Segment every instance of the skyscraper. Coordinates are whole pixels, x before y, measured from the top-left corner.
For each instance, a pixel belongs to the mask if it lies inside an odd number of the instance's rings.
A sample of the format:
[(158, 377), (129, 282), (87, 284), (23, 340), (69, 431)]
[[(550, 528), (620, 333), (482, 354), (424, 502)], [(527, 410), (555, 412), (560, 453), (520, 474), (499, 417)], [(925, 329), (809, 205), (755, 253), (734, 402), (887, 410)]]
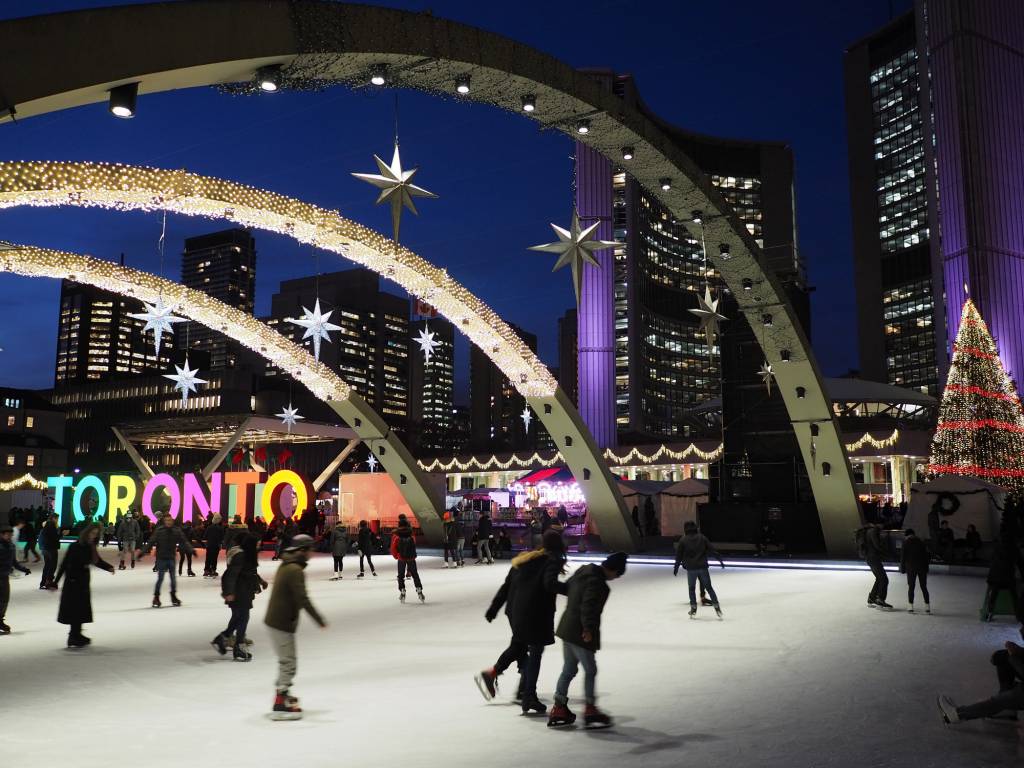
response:
[[(512, 451), (535, 447), (541, 428), (539, 420), (531, 419), (528, 432), (521, 417), (526, 407), (525, 399), (511, 382), (479, 347), (473, 345), (470, 352), (470, 412), (471, 426), (470, 449), (477, 452), (493, 452)], [(512, 324), (508, 325), (532, 351), (537, 352), (537, 336)]]
[(558, 374), (557, 378), (560, 386), (574, 404), (578, 404), (578, 324), (577, 309), (573, 308), (568, 310), (558, 321)]
[[(454, 380), (455, 370), (454, 325), (441, 317), (423, 317), (410, 324), (409, 400), (409, 417), (414, 446), (418, 455), (431, 452), (453, 452), (455, 448), (454, 419)], [(433, 334), (432, 339), (435, 343), (428, 361), (424, 352), (416, 341), (421, 333)]]
[[(234, 308), (249, 314), (253, 314), (255, 295), (256, 252), (254, 239), (248, 230), (237, 228), (186, 239), (182, 262), (182, 283), (189, 288), (201, 291)], [(209, 352), (212, 370), (238, 366), (243, 355), (249, 355), (239, 344), (213, 330), (196, 323), (189, 323), (178, 332), (178, 344)]]

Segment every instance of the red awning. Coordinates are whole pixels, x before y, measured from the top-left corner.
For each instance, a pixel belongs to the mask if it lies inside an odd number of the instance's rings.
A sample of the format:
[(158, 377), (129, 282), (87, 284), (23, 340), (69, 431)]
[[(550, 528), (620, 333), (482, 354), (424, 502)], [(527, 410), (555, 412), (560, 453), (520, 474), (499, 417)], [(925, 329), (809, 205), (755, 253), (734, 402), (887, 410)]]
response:
[(536, 485), (542, 482), (555, 483), (570, 483), (575, 480), (570, 470), (565, 466), (538, 469), (516, 480), (516, 484), (531, 485)]

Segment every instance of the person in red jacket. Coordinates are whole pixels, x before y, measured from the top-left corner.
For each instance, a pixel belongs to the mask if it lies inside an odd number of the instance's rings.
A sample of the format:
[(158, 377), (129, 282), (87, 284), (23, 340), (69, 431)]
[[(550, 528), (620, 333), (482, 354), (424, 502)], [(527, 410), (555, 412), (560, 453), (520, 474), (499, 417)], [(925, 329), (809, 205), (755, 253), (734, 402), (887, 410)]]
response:
[(393, 530), (390, 547), (390, 553), (398, 562), (398, 569), (397, 578), (399, 589), (399, 600), (404, 603), (406, 598), (405, 579), (407, 572), (412, 577), (417, 594), (421, 602), (426, 602), (416, 562), (417, 552), (412, 529), (405, 514), (400, 514), (398, 520), (398, 526)]

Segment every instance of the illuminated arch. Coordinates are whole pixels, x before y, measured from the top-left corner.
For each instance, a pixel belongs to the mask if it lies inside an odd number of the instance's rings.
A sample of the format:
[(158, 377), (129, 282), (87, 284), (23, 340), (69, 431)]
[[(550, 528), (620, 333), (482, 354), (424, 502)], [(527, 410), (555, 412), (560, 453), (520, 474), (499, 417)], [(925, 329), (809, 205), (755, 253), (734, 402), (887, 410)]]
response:
[[(690, 220), (692, 210), (702, 210), (714, 264), (752, 325), (760, 326), (767, 307), (773, 323), (758, 340), (773, 369), (806, 465), (828, 548), (835, 553), (852, 554), (850, 531), (861, 522), (853, 480), (840, 434), (813, 353), (781, 284), (768, 267), (762, 251), (690, 157), (649, 118), (584, 74), (545, 54), (501, 36), (425, 14), (315, 0), (222, 0), (125, 6), (62, 14), (57, 24), (52, 16), (20, 18), (0, 23), (0, 50), (19, 65), (4, 72), (0, 108), (10, 107), (22, 118), (107, 99), (110, 87), (137, 81), (140, 94), (222, 83), (251, 82), (257, 67), (281, 64), (284, 83), (342, 82), (363, 85), (376, 64), (386, 64), (392, 84), (451, 95), (456, 77), (471, 75), (472, 91), (463, 98), (521, 113), (523, 95), (534, 95), (537, 109), (528, 116), (546, 127), (566, 132), (618, 163), (623, 146), (634, 149), (629, 172), (680, 221)], [(578, 119), (589, 119), (590, 132), (579, 136), (574, 129)], [(85, 50), (117, 51), (115, 56), (83, 56)], [(728, 249), (729, 259), (718, 257), (719, 245)], [(662, 178), (672, 178), (670, 189), (660, 187)], [(753, 290), (742, 290), (744, 279), (750, 279)], [(825, 462), (836, 470), (824, 474)]]

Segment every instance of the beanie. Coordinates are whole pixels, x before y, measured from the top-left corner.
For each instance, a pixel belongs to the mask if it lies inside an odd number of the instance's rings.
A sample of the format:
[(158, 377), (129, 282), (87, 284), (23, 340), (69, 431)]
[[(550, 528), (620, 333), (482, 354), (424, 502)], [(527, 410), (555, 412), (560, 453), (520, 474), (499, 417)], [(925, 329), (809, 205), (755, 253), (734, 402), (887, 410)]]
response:
[(614, 572), (620, 576), (626, 571), (627, 553), (619, 551), (610, 555), (602, 562), (602, 566)]
[(562, 553), (565, 551), (565, 544), (560, 532), (553, 530), (549, 530), (544, 533), (542, 540), (543, 548), (546, 550)]

